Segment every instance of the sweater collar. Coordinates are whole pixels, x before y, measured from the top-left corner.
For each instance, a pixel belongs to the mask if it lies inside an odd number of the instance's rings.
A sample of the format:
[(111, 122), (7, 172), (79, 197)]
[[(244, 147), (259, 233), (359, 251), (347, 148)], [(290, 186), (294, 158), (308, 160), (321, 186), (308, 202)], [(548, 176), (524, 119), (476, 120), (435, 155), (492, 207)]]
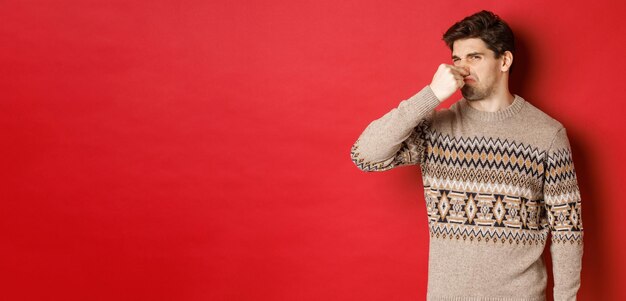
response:
[(512, 103), (507, 107), (494, 112), (482, 111), (474, 108), (470, 106), (467, 99), (463, 98), (460, 101), (460, 110), (463, 115), (469, 117), (473, 119), (485, 121), (492, 121), (503, 120), (513, 116), (518, 113), (525, 103), (525, 100), (517, 94), (514, 94), (514, 99)]

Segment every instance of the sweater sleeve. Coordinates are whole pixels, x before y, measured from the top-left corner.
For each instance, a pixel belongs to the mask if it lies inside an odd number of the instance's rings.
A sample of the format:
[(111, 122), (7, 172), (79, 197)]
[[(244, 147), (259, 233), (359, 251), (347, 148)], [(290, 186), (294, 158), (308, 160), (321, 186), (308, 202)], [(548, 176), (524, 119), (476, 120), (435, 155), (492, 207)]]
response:
[(425, 150), (425, 134), (435, 114), (435, 109), (442, 101), (436, 97), (429, 84), (417, 93), (409, 98), (400, 102), (398, 106), (378, 119), (371, 122), (364, 130), (351, 147), (351, 158), (354, 164), (361, 170), (366, 172), (379, 171), (386, 171), (399, 166), (420, 164)]
[(551, 237), (551, 245), (550, 249), (553, 269), (554, 287), (553, 292), (555, 301), (575, 301), (581, 282), (582, 259), (583, 253), (583, 227), (581, 211), (581, 199), (570, 146), (565, 127), (560, 127), (548, 151), (546, 161), (543, 193)]

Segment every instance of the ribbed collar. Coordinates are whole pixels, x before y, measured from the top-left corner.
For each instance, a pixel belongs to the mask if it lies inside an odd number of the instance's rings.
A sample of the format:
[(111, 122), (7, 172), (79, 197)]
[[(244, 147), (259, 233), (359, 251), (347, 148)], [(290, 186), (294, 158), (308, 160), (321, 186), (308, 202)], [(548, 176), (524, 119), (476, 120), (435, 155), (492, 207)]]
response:
[(485, 121), (494, 121), (503, 120), (515, 115), (519, 112), (525, 103), (525, 100), (517, 94), (514, 94), (514, 99), (512, 103), (507, 107), (503, 109), (494, 112), (482, 111), (474, 108), (470, 106), (467, 99), (463, 98), (459, 101), (460, 105), (460, 110), (463, 115), (469, 117), (473, 119)]

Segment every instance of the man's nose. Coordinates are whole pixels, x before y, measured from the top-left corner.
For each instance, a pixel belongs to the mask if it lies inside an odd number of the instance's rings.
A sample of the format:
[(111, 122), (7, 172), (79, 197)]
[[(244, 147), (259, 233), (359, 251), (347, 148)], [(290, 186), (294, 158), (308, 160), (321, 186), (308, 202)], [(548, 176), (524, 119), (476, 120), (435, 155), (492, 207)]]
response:
[(470, 75), (470, 69), (466, 64), (462, 64), (458, 66), (460, 67), (466, 71), (468, 73), (466, 74), (465, 75), (465, 76)]
[(455, 65), (458, 67), (460, 67), (462, 68), (469, 73), (470, 71), (469, 65), (466, 60), (462, 59), (461, 59), (456, 62), (459, 62)]

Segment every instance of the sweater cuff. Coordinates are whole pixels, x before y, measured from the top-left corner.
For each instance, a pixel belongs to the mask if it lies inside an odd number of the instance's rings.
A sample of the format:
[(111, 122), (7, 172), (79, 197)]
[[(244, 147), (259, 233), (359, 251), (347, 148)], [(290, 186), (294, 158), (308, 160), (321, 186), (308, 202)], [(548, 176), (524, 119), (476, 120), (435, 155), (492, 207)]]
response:
[(407, 99), (408, 106), (410, 107), (412, 112), (416, 112), (420, 115), (424, 115), (421, 113), (426, 113), (431, 111), (441, 104), (442, 102), (434, 93), (429, 85), (426, 85), (424, 88), (414, 95)]

